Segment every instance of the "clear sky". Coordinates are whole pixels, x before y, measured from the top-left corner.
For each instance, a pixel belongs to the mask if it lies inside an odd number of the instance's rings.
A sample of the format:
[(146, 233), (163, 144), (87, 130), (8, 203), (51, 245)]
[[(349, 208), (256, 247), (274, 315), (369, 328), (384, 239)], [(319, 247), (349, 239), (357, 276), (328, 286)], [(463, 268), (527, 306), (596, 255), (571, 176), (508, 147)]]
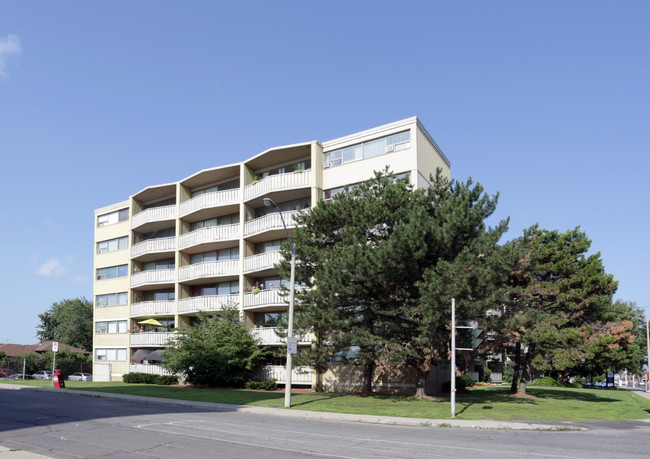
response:
[(521, 235), (522, 229), (538, 222), (543, 228), (565, 230), (579, 225), (593, 241), (592, 250), (601, 253), (607, 271), (620, 282), (616, 297), (650, 306), (648, 239), (650, 196), (647, 180), (650, 158), (650, 2), (644, 1), (361, 1), (105, 1), (3, 1), (0, 6), (0, 227), (1, 343), (34, 344), (38, 316), (56, 301), (81, 296), (92, 299), (93, 209), (122, 201), (147, 186), (180, 180), (202, 169), (242, 160), (275, 146), (314, 140), (324, 141), (408, 117), (417, 115), (452, 162), (452, 177), (463, 180), (471, 176), (491, 193), (501, 193), (496, 218), (512, 217), (506, 240)]

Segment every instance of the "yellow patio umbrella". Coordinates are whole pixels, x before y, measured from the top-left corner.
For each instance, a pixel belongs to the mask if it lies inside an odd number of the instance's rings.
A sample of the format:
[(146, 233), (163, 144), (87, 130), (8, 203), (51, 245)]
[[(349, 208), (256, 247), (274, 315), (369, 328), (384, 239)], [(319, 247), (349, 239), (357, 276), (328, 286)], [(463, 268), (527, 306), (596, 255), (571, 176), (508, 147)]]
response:
[(148, 319), (144, 320), (137, 323), (143, 325), (162, 326), (160, 327), (164, 326), (163, 324), (158, 321), (154, 319)]

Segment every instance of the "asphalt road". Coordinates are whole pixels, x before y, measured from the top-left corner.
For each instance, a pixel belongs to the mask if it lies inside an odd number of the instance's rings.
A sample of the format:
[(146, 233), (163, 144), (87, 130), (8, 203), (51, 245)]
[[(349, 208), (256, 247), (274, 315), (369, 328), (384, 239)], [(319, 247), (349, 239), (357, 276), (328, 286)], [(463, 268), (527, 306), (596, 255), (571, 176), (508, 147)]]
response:
[(84, 457), (129, 457), (192, 458), (197, 457), (276, 458), (334, 457), (343, 458), (521, 458), (647, 458), (650, 445), (650, 424), (643, 422), (620, 422), (582, 423), (587, 431), (540, 431), (484, 430), (456, 428), (408, 427), (305, 419), (274, 415), (211, 410), (138, 401), (129, 401), (28, 390), (0, 390), (0, 445), (57, 458)]

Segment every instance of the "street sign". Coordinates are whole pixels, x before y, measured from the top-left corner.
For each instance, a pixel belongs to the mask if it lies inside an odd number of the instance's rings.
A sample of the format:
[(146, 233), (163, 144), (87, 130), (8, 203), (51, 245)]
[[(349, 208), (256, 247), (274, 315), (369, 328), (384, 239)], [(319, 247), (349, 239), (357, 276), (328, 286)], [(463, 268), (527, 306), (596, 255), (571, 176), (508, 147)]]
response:
[(471, 345), (472, 349), (476, 349), (484, 342), (484, 338), (480, 338), (485, 330), (475, 328), (471, 330)]
[(53, 352), (57, 352), (58, 351), (58, 347), (59, 343), (57, 342), (52, 342), (52, 350)]
[(293, 355), (297, 354), (297, 338), (293, 337), (289, 337), (287, 340), (288, 352)]

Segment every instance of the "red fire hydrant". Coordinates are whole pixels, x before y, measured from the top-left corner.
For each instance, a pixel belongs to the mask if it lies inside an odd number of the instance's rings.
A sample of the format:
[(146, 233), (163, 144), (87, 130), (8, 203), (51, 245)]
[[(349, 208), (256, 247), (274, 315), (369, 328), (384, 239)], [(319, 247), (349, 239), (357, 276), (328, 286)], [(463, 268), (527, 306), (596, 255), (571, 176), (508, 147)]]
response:
[(56, 369), (55, 368), (55, 373), (53, 377), (54, 387), (57, 388), (65, 388), (65, 383), (64, 379), (61, 374), (60, 370)]

